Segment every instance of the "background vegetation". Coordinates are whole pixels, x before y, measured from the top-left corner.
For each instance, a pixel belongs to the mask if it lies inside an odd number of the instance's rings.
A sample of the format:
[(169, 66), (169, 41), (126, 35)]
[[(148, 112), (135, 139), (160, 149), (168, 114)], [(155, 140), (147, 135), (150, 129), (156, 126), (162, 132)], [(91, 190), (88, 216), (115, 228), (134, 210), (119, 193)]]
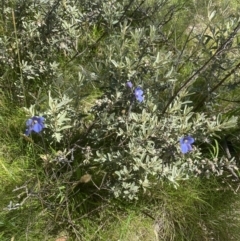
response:
[[(0, 240), (45, 240), (64, 241), (69, 240), (174, 241), (213, 241), (240, 240), (239, 199), (239, 146), (240, 142), (239, 121), (239, 91), (240, 42), (239, 0), (192, 1), (186, 0), (126, 0), (94, 1), (54, 0), (44, 1), (22, 0), (1, 1), (0, 38), (0, 139), (0, 183)], [(31, 126), (26, 126), (26, 121), (35, 116), (44, 116), (44, 130), (34, 131), (28, 136), (24, 131), (39, 123), (33, 122)], [(187, 136), (194, 137), (193, 150), (182, 154), (179, 140)], [(137, 86), (143, 91), (143, 102), (136, 95)], [(131, 82), (131, 86), (125, 84)]]

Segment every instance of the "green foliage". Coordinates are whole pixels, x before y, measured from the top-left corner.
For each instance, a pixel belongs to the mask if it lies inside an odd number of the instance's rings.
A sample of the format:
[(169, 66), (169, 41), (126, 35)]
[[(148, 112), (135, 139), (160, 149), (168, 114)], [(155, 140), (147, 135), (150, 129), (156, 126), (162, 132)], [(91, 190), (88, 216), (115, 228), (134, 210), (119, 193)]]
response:
[[(114, 113), (107, 115), (104, 113), (100, 115), (97, 124), (101, 127), (93, 132), (94, 137), (101, 142), (100, 146), (93, 146), (97, 151), (96, 153), (97, 157), (92, 156), (91, 161), (101, 163), (104, 171), (112, 176), (109, 185), (116, 198), (120, 196), (131, 199), (137, 198), (137, 193), (144, 191), (149, 188), (153, 188), (159, 184), (159, 180), (163, 179), (167, 179), (178, 187), (178, 181), (187, 179), (191, 176), (212, 172), (216, 175), (220, 175), (224, 174), (224, 169), (228, 169), (229, 164), (233, 169), (237, 170), (234, 160), (230, 160), (224, 159), (211, 161), (205, 158), (201, 150), (197, 148), (191, 153), (186, 156), (182, 155), (178, 147), (180, 136), (188, 133), (195, 137), (199, 143), (206, 141), (211, 142), (211, 136), (217, 135), (218, 132), (236, 126), (236, 118), (221, 120), (220, 116), (210, 118), (203, 114), (194, 114), (191, 107), (187, 107), (185, 103), (181, 101), (178, 97), (168, 109), (165, 116), (159, 116), (157, 107), (148, 100), (141, 111), (137, 111), (138, 107), (133, 106), (128, 116), (118, 115)], [(114, 111), (114, 107), (110, 100), (111, 106), (111, 110)], [(147, 111), (152, 107), (153, 111)], [(182, 98), (186, 97), (183, 94)], [(128, 108), (130, 109), (130, 103)]]
[[(237, 147), (239, 143), (238, 107), (239, 49), (239, 16), (236, 10), (236, 2), (216, 1), (176, 1), (172, 0), (122, 1), (85, 1), (77, 2), (72, 0), (54, 1), (13, 1), (2, 2), (2, 17), (0, 25), (0, 85), (2, 96), (0, 100), (0, 134), (1, 138), (0, 161), (2, 184), (0, 191), (2, 196), (0, 220), (1, 239), (8, 240), (16, 236), (21, 240), (53, 240), (62, 233), (76, 240), (176, 240), (239, 240), (239, 233), (232, 222), (223, 216), (233, 217), (232, 208), (235, 203), (235, 193), (238, 188), (235, 184), (239, 179)], [(25, 120), (37, 115), (45, 118), (44, 130), (33, 134), (29, 137), (23, 134)], [(194, 137), (193, 150), (183, 154), (179, 140), (187, 136)], [(140, 103), (134, 95), (137, 85), (143, 89), (144, 101)], [(229, 141), (234, 142), (235, 152), (229, 151)], [(126, 86), (126, 81), (131, 81), (133, 87)], [(46, 229), (46, 235), (38, 231)], [(32, 229), (33, 233), (26, 231)]]

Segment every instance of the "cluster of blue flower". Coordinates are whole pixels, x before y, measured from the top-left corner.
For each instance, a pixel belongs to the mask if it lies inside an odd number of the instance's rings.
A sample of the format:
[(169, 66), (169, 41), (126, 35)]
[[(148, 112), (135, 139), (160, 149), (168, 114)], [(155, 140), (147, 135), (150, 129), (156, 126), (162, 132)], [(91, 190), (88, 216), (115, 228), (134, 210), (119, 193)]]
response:
[[(44, 117), (35, 116), (27, 120), (26, 124), (27, 128), (25, 132), (25, 135), (28, 136), (30, 135), (32, 131), (36, 133), (40, 133), (45, 127), (44, 122), (45, 121)], [(187, 137), (182, 137), (180, 140), (180, 148), (182, 153), (185, 154), (193, 150), (192, 145), (194, 142), (194, 138), (190, 136), (185, 136)], [(144, 99), (143, 95), (143, 91), (142, 88), (138, 86), (138, 87), (135, 88), (133, 92), (134, 96), (138, 102), (142, 103)], [(128, 81), (126, 84), (128, 88), (129, 87), (131, 90), (133, 87), (133, 86), (132, 82)]]
[(28, 136), (30, 135), (32, 131), (37, 132), (35, 133), (40, 133), (43, 129), (44, 127), (45, 129), (44, 122), (45, 121), (44, 117), (35, 116), (27, 120), (26, 124), (27, 128), (25, 132), (25, 135)]
[[(137, 101), (141, 103), (141, 101), (142, 103), (144, 99), (143, 95), (143, 91), (142, 88), (138, 86), (138, 88), (137, 86), (134, 90), (134, 95)], [(128, 81), (126, 84), (128, 87), (132, 89), (133, 87), (133, 86), (132, 82)]]
[(194, 138), (190, 136), (185, 136), (187, 137), (182, 137), (180, 140), (180, 148), (182, 153), (184, 154), (191, 151), (193, 149), (191, 145), (192, 144), (194, 143)]

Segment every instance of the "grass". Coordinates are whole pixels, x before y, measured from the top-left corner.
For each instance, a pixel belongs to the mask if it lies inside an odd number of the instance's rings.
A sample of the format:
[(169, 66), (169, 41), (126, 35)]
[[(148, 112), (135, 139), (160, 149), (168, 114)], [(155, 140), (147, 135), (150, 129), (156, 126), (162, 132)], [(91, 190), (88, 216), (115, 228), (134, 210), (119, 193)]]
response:
[[(207, 180), (195, 179), (184, 183), (177, 189), (167, 185), (159, 185), (158, 189), (153, 190), (148, 194), (148, 198), (144, 197), (137, 202), (129, 204), (115, 200), (109, 200), (107, 205), (103, 202), (98, 204), (104, 207), (92, 213), (87, 207), (85, 211), (85, 218), (76, 218), (77, 225), (82, 240), (129, 241), (148, 241), (157, 240), (156, 235), (157, 233), (159, 240), (174, 240), (199, 241), (212, 239), (222, 241), (231, 240), (232, 235), (235, 241), (240, 239), (239, 222), (235, 214), (239, 205), (239, 195), (234, 193), (229, 190), (218, 190), (219, 184), (216, 179)], [(64, 234), (71, 237), (71, 233), (65, 228), (63, 224), (56, 223), (50, 218), (48, 210), (42, 208), (40, 203), (33, 199), (18, 210), (13, 210), (9, 212), (5, 210), (0, 213), (0, 234), (1, 240), (6, 241), (14, 237), (18, 241), (31, 240), (55, 240)], [(0, 169), (1, 178), (1, 210), (5, 209), (10, 201), (17, 202), (16, 194), (11, 191), (18, 185), (25, 182), (32, 175), (26, 176), (26, 171), (30, 162), (25, 160), (26, 156), (19, 157), (12, 163), (8, 162), (6, 158), (1, 157), (1, 164), (5, 167)], [(67, 240), (76, 240), (70, 238)]]
[(151, 219), (147, 218), (142, 214), (132, 211), (128, 211), (125, 215), (120, 213), (115, 214), (115, 221), (109, 227), (108, 231), (102, 231), (99, 235), (99, 240), (104, 240), (108, 241), (113, 240), (118, 240), (135, 241), (144, 240), (148, 241), (153, 240), (155, 239), (154, 228), (153, 223)]
[[(235, 219), (236, 215), (232, 208), (233, 206), (238, 207), (239, 203), (237, 200), (239, 196), (228, 190), (222, 191), (218, 190), (219, 185), (218, 181), (214, 179), (208, 180), (195, 179), (187, 182), (181, 187), (178, 190), (170, 186), (162, 186), (157, 190), (153, 190), (148, 199), (144, 198), (135, 203), (129, 204), (118, 202), (103, 209), (98, 220), (96, 219), (94, 223), (88, 219), (84, 221), (84, 231), (83, 240), (111, 240), (115, 241), (122, 240), (126, 241), (135, 240), (144, 240), (148, 241), (153, 240), (184, 240), (189, 241), (216, 240), (220, 241), (233, 240), (240, 240), (240, 233), (237, 228), (240, 223)], [(155, 237), (158, 233), (158, 239)]]

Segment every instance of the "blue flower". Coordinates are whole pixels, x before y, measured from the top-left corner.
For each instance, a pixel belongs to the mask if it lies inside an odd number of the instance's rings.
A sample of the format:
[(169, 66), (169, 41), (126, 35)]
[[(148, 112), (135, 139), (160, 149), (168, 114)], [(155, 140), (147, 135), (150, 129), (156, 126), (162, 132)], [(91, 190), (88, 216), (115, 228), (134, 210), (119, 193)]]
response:
[(136, 100), (140, 102), (140, 103), (144, 100), (143, 93), (143, 89), (142, 91), (141, 87), (136, 87), (134, 91), (134, 93)]
[(45, 126), (44, 125), (44, 120), (46, 120), (42, 117), (35, 116), (27, 120), (26, 124), (27, 128), (25, 132), (25, 135), (29, 136), (31, 133), (33, 131), (37, 133), (41, 132)]
[(194, 143), (194, 138), (190, 136), (185, 136), (187, 137), (182, 137), (180, 140), (180, 144), (181, 152), (184, 154), (192, 150), (192, 148), (191, 144)]
[(133, 86), (132, 82), (130, 81), (129, 81), (125, 84), (130, 88), (134, 87)]

